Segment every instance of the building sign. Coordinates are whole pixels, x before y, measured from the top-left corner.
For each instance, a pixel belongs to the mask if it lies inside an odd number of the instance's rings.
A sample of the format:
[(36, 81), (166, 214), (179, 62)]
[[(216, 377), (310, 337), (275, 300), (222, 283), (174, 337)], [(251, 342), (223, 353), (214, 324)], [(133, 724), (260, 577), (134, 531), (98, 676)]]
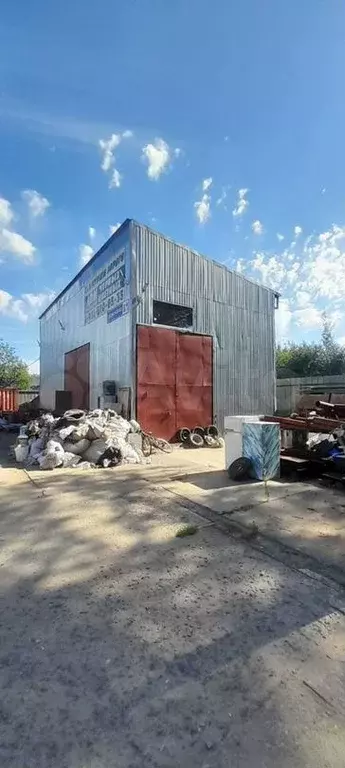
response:
[(106, 314), (108, 323), (112, 322), (128, 312), (129, 308), (130, 291), (127, 258), (125, 248), (115, 255), (113, 259), (99, 268), (85, 285), (84, 292), (84, 320), (85, 324), (92, 322), (99, 317)]

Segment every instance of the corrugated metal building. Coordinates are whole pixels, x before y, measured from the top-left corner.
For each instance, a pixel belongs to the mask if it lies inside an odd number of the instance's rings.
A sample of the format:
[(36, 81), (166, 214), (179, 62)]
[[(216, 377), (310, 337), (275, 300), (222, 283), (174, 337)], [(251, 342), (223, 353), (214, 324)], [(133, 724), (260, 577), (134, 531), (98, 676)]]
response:
[(146, 429), (169, 438), (181, 427), (216, 421), (222, 429), (224, 416), (234, 414), (273, 412), (275, 403), (274, 314), (277, 299), (274, 292), (131, 220), (126, 220), (40, 317), (41, 382), (41, 404), (52, 409), (63, 404), (94, 409), (102, 403), (106, 387), (113, 381), (122, 400), (129, 394), (132, 417), (136, 416)]

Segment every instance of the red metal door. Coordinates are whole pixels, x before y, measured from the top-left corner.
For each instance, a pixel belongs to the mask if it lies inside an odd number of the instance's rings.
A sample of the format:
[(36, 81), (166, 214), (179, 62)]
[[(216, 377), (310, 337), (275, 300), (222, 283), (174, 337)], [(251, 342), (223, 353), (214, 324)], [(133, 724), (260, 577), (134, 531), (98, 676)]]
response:
[(89, 376), (90, 354), (90, 345), (86, 344), (65, 354), (64, 389), (72, 393), (72, 407), (89, 410)]
[(145, 431), (151, 431), (158, 437), (163, 437), (167, 439), (172, 439), (176, 432), (176, 401), (175, 378), (176, 342), (176, 332), (160, 328), (138, 326), (137, 331), (137, 419)]
[(178, 430), (184, 427), (206, 426), (211, 424), (213, 419), (213, 352), (212, 337), (192, 334), (177, 333), (176, 358), (176, 425)]
[(137, 331), (137, 418), (144, 430), (153, 432), (156, 436), (172, 439), (181, 427), (212, 424), (213, 413), (212, 392), (212, 337), (188, 334), (162, 328), (138, 326)]

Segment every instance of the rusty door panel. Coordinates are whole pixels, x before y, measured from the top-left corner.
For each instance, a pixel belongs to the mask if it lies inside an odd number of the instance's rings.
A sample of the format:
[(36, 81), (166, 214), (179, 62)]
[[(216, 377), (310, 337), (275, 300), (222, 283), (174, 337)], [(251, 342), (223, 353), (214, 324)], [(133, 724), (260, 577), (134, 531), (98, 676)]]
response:
[(195, 387), (212, 386), (212, 338), (207, 336), (178, 333), (177, 350), (177, 364), (176, 368), (177, 386), (181, 386), (190, 385)]
[(145, 384), (165, 385), (175, 386), (175, 368), (176, 346), (176, 336), (174, 332), (165, 329), (139, 326), (137, 336), (138, 364), (138, 372), (137, 374), (138, 382)]
[(72, 392), (72, 407), (89, 410), (89, 378), (90, 356), (90, 345), (86, 344), (65, 354), (64, 390)]
[(176, 339), (175, 333), (165, 329), (139, 326), (137, 330), (137, 417), (144, 430), (153, 432), (156, 436), (170, 439), (176, 434), (176, 402), (175, 379)]
[(176, 431), (176, 399), (174, 386), (138, 384), (137, 391), (137, 417), (141, 426), (145, 431), (152, 432), (155, 436), (164, 438), (169, 440), (174, 438)]
[(206, 426), (212, 423), (213, 417), (213, 389), (212, 385), (213, 373), (212, 368), (213, 358), (212, 337), (179, 333), (177, 344), (176, 385), (177, 398), (176, 403), (176, 424), (178, 430), (185, 426), (191, 428), (198, 425)]
[(183, 427), (191, 429), (197, 426), (209, 426), (212, 422), (212, 387), (200, 387), (187, 386), (183, 387), (179, 387), (177, 394), (176, 417), (177, 431)]

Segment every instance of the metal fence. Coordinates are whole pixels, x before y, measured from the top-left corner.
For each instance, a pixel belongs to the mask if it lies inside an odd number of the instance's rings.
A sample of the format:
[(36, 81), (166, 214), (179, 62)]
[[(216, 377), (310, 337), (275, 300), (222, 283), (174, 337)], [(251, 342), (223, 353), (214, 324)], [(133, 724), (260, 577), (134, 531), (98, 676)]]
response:
[(25, 403), (29, 403), (37, 397), (39, 396), (39, 391), (31, 390), (19, 390), (18, 393), (17, 400), (18, 406), (19, 406)]
[(345, 375), (335, 375), (333, 376), (317, 376), (300, 378), (278, 379), (276, 383), (277, 401), (277, 412), (283, 415), (292, 413), (296, 409), (296, 405), (301, 396), (306, 394), (317, 395), (321, 396), (327, 393), (341, 394), (345, 394)]

